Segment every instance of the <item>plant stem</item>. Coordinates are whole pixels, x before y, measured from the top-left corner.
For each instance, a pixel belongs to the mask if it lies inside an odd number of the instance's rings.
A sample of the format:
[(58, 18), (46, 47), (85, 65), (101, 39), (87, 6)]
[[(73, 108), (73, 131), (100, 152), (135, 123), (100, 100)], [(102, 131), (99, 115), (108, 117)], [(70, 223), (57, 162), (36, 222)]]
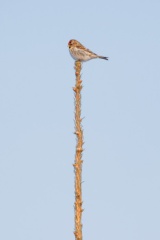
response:
[(82, 240), (82, 211), (83, 213), (82, 204), (82, 164), (83, 162), (82, 157), (83, 147), (82, 149), (83, 143), (83, 132), (81, 122), (82, 122), (81, 113), (81, 93), (82, 85), (81, 74), (80, 76), (82, 66), (80, 61), (76, 61), (75, 64), (75, 70), (76, 80), (75, 87), (73, 88), (75, 95), (75, 124), (76, 144), (75, 161), (73, 165), (75, 172), (75, 203), (74, 207), (75, 211), (75, 232), (74, 230), (75, 238), (77, 240)]

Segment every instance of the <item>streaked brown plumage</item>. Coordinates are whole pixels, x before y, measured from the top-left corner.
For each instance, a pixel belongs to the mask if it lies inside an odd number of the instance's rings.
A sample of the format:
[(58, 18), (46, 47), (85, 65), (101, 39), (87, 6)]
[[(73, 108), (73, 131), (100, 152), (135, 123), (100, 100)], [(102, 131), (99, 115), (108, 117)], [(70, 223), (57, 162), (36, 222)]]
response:
[(100, 56), (94, 53), (88, 49), (84, 47), (81, 43), (76, 40), (73, 39), (68, 42), (68, 44), (69, 50), (71, 55), (74, 60), (79, 61), (87, 61), (92, 59), (99, 58), (103, 59), (108, 60), (108, 57), (106, 57)]

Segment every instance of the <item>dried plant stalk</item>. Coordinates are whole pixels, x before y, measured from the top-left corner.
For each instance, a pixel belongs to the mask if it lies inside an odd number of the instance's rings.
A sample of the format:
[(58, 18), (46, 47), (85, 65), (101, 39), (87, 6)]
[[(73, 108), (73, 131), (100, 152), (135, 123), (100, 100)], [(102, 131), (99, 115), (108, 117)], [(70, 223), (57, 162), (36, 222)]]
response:
[(76, 80), (75, 87), (73, 88), (75, 95), (75, 126), (76, 142), (76, 146), (75, 161), (73, 165), (74, 166), (75, 174), (75, 203), (74, 207), (75, 211), (75, 232), (74, 230), (75, 238), (77, 240), (82, 240), (82, 210), (83, 212), (82, 205), (82, 166), (83, 160), (82, 162), (82, 157), (83, 147), (82, 149), (83, 143), (83, 132), (81, 124), (82, 121), (81, 116), (81, 96), (82, 82), (80, 73), (82, 68), (81, 63), (80, 61), (76, 61), (75, 64), (75, 70)]

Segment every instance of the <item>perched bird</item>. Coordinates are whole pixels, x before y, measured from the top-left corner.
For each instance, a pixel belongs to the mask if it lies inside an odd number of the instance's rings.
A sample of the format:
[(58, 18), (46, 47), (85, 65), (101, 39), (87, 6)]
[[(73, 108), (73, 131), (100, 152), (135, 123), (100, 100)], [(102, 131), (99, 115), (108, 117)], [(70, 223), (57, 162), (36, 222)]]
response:
[(94, 53), (88, 49), (84, 47), (81, 43), (76, 40), (73, 39), (68, 42), (68, 44), (69, 50), (71, 55), (74, 60), (84, 62), (82, 61), (86, 61), (97, 58), (108, 60), (108, 57), (106, 57), (100, 56)]

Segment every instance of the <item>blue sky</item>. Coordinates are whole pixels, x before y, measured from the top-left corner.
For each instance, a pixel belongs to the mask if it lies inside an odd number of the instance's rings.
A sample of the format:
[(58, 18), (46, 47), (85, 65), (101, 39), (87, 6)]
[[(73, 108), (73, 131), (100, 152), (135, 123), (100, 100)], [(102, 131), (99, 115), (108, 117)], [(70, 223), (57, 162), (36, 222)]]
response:
[(83, 233), (84, 239), (101, 240), (143, 240), (160, 240), (160, 176), (159, 172), (160, 166), (160, 62), (160, 1), (114, 1), (57, 1), (17, 1), (1, 0), (0, 5), (0, 63), (1, 67), (0, 76), (0, 182), (0, 223), (1, 227), (0, 239), (7, 240), (13, 240), (74, 239), (74, 212), (73, 208), (74, 200), (74, 176), (72, 164), (74, 160), (75, 143), (74, 128), (74, 101), (72, 88), (75, 81), (73, 66), (74, 62), (68, 53), (67, 42), (73, 38), (78, 40), (88, 48), (97, 53), (109, 57), (109, 61), (99, 60), (93, 60), (83, 64), (82, 77), (83, 82), (82, 103), (82, 111), (85, 147), (83, 170), (83, 206), (85, 210), (83, 214)]

